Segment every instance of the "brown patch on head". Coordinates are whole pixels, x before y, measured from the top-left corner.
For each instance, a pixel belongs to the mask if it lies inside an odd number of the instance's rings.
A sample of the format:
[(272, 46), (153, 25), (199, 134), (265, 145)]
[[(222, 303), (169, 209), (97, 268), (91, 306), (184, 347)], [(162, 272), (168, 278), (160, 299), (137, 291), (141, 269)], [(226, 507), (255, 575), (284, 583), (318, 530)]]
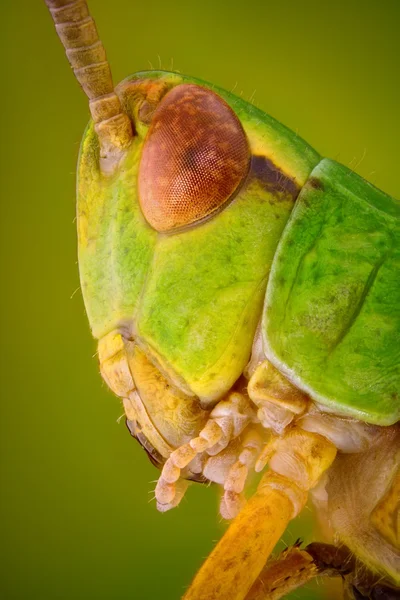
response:
[(249, 161), (249, 151), (247, 139), (240, 122), (230, 107), (216, 93), (195, 84), (183, 84), (175, 87), (166, 95), (156, 110), (144, 145), (139, 174), (139, 199), (144, 214), (148, 222), (158, 231), (171, 231), (203, 219), (224, 205), (233, 195), (247, 174)]
[(290, 196), (295, 200), (300, 191), (299, 185), (290, 177), (281, 171), (270, 159), (263, 155), (253, 155), (251, 159), (251, 164), (249, 176), (250, 179), (256, 179), (263, 188), (275, 195), (283, 194), (285, 197)]

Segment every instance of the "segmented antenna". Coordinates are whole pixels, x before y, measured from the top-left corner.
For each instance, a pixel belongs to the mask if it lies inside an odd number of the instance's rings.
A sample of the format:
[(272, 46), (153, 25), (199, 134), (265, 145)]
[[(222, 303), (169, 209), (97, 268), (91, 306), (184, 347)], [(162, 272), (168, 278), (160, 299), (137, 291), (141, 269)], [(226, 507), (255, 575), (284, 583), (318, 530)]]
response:
[(45, 0), (55, 24), (56, 31), (66, 51), (67, 56), (75, 75), (83, 90), (89, 99), (90, 112), (95, 123), (95, 128), (100, 140), (102, 157), (106, 158), (117, 150), (125, 149), (129, 144), (133, 135), (132, 124), (129, 118), (123, 111), (118, 97), (114, 91), (111, 72), (103, 45), (99, 38), (95, 23), (90, 15), (86, 0)]

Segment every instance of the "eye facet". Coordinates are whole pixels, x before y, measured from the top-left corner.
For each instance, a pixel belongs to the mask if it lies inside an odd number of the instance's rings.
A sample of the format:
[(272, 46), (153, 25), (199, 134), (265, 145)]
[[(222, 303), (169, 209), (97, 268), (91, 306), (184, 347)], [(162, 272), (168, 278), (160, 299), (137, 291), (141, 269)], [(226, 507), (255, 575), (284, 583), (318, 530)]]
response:
[(139, 195), (141, 207), (145, 217), (151, 226), (158, 231), (169, 231), (181, 228), (203, 219), (221, 207), (232, 197), (247, 173), (250, 155), (247, 139), (240, 122), (228, 104), (212, 91), (194, 84), (181, 84), (168, 92), (156, 110), (144, 145), (139, 172)]

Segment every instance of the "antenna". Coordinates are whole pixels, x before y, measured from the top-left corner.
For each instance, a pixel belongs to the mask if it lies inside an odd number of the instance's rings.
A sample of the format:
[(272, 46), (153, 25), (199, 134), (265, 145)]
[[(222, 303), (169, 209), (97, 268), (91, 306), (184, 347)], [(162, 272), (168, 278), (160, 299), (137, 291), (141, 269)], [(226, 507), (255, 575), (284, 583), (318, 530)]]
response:
[(107, 158), (119, 153), (128, 146), (133, 136), (133, 127), (128, 115), (124, 113), (119, 99), (114, 90), (111, 72), (103, 45), (99, 38), (95, 23), (89, 12), (86, 0), (45, 0), (54, 22), (57, 33), (66, 51), (67, 56), (77, 79), (88, 98), (91, 115), (95, 124), (95, 129), (100, 141), (102, 158)]

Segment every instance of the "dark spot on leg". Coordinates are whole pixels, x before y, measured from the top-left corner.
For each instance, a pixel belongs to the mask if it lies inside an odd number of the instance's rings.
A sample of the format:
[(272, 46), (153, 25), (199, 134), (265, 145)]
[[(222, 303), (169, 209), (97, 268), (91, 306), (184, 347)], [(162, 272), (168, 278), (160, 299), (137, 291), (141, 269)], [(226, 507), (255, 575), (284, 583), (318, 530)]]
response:
[(236, 561), (232, 559), (233, 560), (228, 561), (225, 565), (225, 570), (230, 570), (235, 565)]

